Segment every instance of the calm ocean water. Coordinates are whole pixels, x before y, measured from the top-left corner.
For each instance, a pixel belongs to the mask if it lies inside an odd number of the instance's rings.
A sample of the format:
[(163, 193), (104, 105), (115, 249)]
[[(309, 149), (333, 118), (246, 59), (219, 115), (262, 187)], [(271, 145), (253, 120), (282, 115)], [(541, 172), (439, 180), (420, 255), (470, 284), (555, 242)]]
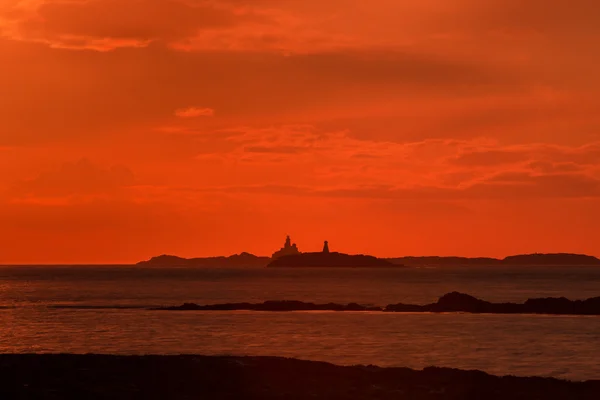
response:
[(183, 353), (286, 356), (344, 364), (371, 364), (420, 368), (432, 365), (481, 370), (496, 374), (552, 376), (577, 380), (600, 378), (600, 317), (564, 316), (304, 312), (278, 313), (250, 312), (176, 312), (148, 311), (148, 307), (179, 304), (186, 302), (208, 303), (275, 300), (295, 300), (383, 305), (400, 302), (427, 303), (450, 291), (460, 291), (491, 301), (523, 301), (530, 297), (563, 296), (574, 299), (600, 296), (600, 268), (460, 268), (373, 270), (349, 269), (307, 269), (285, 270), (263, 269), (214, 269), (68, 266), (0, 267), (0, 352), (13, 353), (52, 352), (134, 354), (179, 354)]

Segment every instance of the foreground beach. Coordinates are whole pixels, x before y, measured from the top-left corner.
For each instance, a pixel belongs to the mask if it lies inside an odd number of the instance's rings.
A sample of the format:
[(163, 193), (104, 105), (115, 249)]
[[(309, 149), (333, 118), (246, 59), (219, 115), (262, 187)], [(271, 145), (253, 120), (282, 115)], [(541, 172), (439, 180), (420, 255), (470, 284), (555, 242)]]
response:
[(465, 371), (443, 368), (429, 368), (419, 371), (403, 368), (382, 368), (370, 366), (341, 367), (327, 363), (268, 357), (153, 356), (65, 355), (0, 355), (0, 398), (13, 399), (184, 399), (192, 398), (215, 399), (537, 399), (600, 399), (600, 381), (571, 382), (548, 378), (498, 377), (478, 371)]

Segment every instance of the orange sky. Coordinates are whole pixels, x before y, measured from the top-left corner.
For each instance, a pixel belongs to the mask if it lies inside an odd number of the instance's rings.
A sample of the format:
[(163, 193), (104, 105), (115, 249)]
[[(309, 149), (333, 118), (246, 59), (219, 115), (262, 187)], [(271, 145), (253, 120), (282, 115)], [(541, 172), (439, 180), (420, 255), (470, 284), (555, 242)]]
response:
[(600, 3), (596, 0), (368, 0), (0, 0), (0, 263), (94, 263), (133, 262), (163, 253), (191, 256), (231, 254), (243, 251), (267, 255), (281, 246), (286, 234), (291, 234), (301, 250), (318, 250), (326, 238), (333, 250), (389, 256), (428, 255), (502, 256), (526, 252), (575, 252), (600, 255), (600, 57)]

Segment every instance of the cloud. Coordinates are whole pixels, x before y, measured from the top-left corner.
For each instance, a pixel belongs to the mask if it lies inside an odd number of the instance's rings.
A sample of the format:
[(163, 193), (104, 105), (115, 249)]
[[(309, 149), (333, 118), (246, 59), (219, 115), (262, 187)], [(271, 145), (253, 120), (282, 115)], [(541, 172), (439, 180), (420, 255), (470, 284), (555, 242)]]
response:
[[(394, 249), (396, 222), (419, 230), (403, 239), (415, 243), (432, 234), (427, 246), (446, 245), (450, 252), (464, 239), (466, 251), (476, 248), (468, 234), (486, 226), (511, 227), (493, 243), (521, 243), (555, 234), (556, 242), (591, 242), (600, 214), (595, 206), (600, 175), (600, 75), (595, 71), (600, 62), (596, 1), (442, 0), (404, 1), (296, 0), (0, 0), (0, 115), (2, 122), (0, 146), (13, 146), (11, 151), (0, 150), (0, 171), (12, 171), (0, 178), (2, 188), (19, 179), (5, 194), (21, 212), (4, 237), (21, 230), (24, 244), (39, 231), (22, 228), (55, 211), (44, 230), (50, 237), (68, 209), (86, 205), (68, 221), (75, 231), (92, 219), (102, 231), (139, 204), (148, 205), (147, 213), (129, 222), (136, 226), (146, 220), (168, 227), (171, 212), (183, 215), (171, 242), (188, 243), (193, 254), (201, 242), (211, 251), (229, 240), (215, 240), (217, 227), (248, 224), (251, 233), (242, 240), (268, 241), (255, 227), (274, 232), (263, 221), (282, 227), (293, 222), (311, 233), (320, 222), (348, 236), (348, 225), (363, 226), (362, 232), (390, 229), (376, 241)], [(413, 216), (403, 205), (439, 202), (456, 204), (479, 212), (449, 228), (445, 214)], [(109, 164), (60, 162), (83, 153)], [(106, 234), (123, 242), (141, 232), (119, 229)], [(144, 185), (138, 185), (127, 167), (111, 168), (110, 163), (124, 163), (136, 171)], [(12, 217), (2, 202), (0, 215)], [(576, 219), (581, 230), (566, 229)], [(201, 209), (192, 219), (188, 210)], [(202, 241), (190, 236), (202, 231)], [(222, 239), (231, 236), (223, 227)]]
[(188, 51), (265, 51), (281, 53), (306, 52), (344, 47), (356, 47), (356, 39), (342, 33), (325, 32), (322, 27), (314, 27), (312, 18), (289, 6), (293, 3), (216, 1), (206, 0), (111, 0), (65, 1), (56, 0), (34, 1), (21, 4), (16, 0), (3, 0), (9, 5), (0, 6), (0, 30), (5, 20), (8, 36), (19, 39), (41, 42), (57, 48), (86, 49), (106, 51), (124, 47), (144, 47), (156, 42), (164, 43), (172, 48)]
[(455, 156), (450, 158), (449, 162), (456, 165), (466, 167), (491, 167), (504, 165), (528, 163), (531, 168), (552, 169), (561, 165), (565, 168), (575, 165), (581, 167), (600, 164), (600, 143), (593, 142), (582, 146), (564, 146), (541, 143), (531, 143), (516, 145), (498, 146), (484, 146), (464, 150)]
[(103, 168), (84, 158), (76, 162), (63, 163), (58, 169), (48, 171), (40, 174), (34, 178), (20, 181), (14, 184), (10, 194), (14, 197), (15, 201), (41, 203), (61, 201), (65, 201), (78, 195), (88, 199), (97, 197), (118, 195), (123, 189), (132, 186), (135, 182), (135, 176), (129, 168), (121, 165), (117, 165), (107, 168)]
[[(596, 182), (600, 165), (597, 144), (591, 143), (581, 146), (570, 146), (541, 143), (512, 144), (506, 145), (484, 138), (465, 140), (438, 139), (401, 143), (354, 138), (347, 132), (329, 132), (310, 125), (291, 125), (265, 128), (236, 127), (225, 136), (216, 135), (211, 139), (232, 145), (227, 149), (220, 145), (218, 153), (204, 153), (196, 159), (213, 163), (217, 160), (224, 170), (245, 164), (244, 175), (255, 181), (269, 182), (266, 189), (283, 182), (282, 177), (293, 177), (292, 181), (298, 189), (298, 196), (325, 195), (352, 198), (372, 198), (440, 199), (457, 200), (504, 199), (506, 193), (513, 193), (518, 198), (562, 198), (596, 196)], [(261, 184), (250, 186), (252, 191), (260, 193)], [(553, 184), (560, 189), (555, 192), (551, 189)], [(277, 169), (272, 169), (271, 164), (277, 164)]]
[(270, 195), (279, 195), (299, 197), (310, 197), (356, 199), (403, 200), (430, 201), (501, 200), (518, 199), (522, 201), (530, 199), (539, 199), (600, 198), (600, 180), (583, 174), (559, 174), (537, 175), (510, 172), (494, 175), (483, 181), (464, 187), (418, 186), (405, 187), (382, 184), (369, 184), (327, 187), (320, 187), (285, 185), (254, 185), (205, 188), (205, 191)]
[(134, 0), (122, 1), (116, 0), (62, 1), (51, 0), (35, 4), (27, 10), (29, 14), (21, 15), (13, 34), (22, 39), (44, 42), (56, 47), (103, 49), (99, 45), (104, 44), (106, 51), (111, 48), (145, 46), (154, 41), (169, 43), (195, 35), (199, 30), (217, 28), (221, 29), (233, 27), (246, 21), (261, 22), (262, 18), (247, 12), (235, 10), (229, 7), (220, 7), (205, 1), (161, 0)]
[[(551, 1), (537, 0), (530, 0), (526, 2), (518, 0), (495, 0), (484, 2), (473, 0), (461, 0), (463, 7), (473, 10), (467, 22), (470, 26), (486, 29), (495, 28), (517, 28), (531, 32), (558, 35), (564, 34), (568, 35), (579, 32), (594, 32), (597, 27), (595, 16), (600, 12), (600, 5), (594, 0)], [(464, 18), (459, 22), (465, 22)]]
[[(237, 134), (232, 134), (224, 139), (234, 145), (224, 156), (232, 161), (241, 160), (245, 162), (262, 161), (268, 161), (267, 155), (278, 155), (276, 162), (286, 162), (297, 165), (302, 164), (314, 163), (324, 168), (327, 164), (349, 163), (356, 156), (367, 155), (372, 158), (385, 162), (391, 155), (400, 156), (408, 151), (405, 145), (367, 140), (358, 140), (348, 136), (346, 131), (335, 132), (325, 131), (310, 125), (285, 125), (276, 127), (262, 128), (241, 127), (236, 129)], [(363, 165), (354, 163), (359, 169)]]
[(519, 152), (514, 152), (507, 150), (499, 150), (491, 149), (487, 151), (476, 151), (463, 153), (454, 158), (453, 162), (458, 165), (481, 166), (496, 166), (506, 164), (513, 164), (517, 162), (521, 162), (528, 157), (527, 155)]
[[(425, 56), (408, 52), (358, 52), (315, 54), (287, 57), (265, 53), (178, 53), (156, 43), (145, 48), (130, 48), (101, 53), (92, 51), (78, 52), (62, 49), (50, 49), (43, 45), (0, 39), (0, 63), (3, 67), (0, 84), (8, 95), (0, 97), (4, 130), (0, 144), (70, 140), (95, 136), (108, 137), (113, 132), (133, 127), (174, 124), (167, 119), (182, 106), (199, 105), (217, 110), (219, 117), (213, 122), (223, 128), (254, 123), (258, 119), (275, 124), (320, 123), (324, 120), (348, 117), (356, 118), (335, 129), (343, 130), (364, 124), (364, 130), (378, 136), (420, 136), (424, 126), (438, 135), (444, 135), (442, 127), (446, 118), (457, 115), (461, 110), (442, 110), (437, 118), (424, 118), (433, 108), (440, 110), (434, 99), (452, 92), (459, 98), (473, 95), (473, 89), (485, 85), (491, 91), (504, 91), (516, 84), (509, 74), (494, 75), (470, 61)], [(437, 101), (449, 104), (459, 103), (466, 109), (471, 109), (477, 98), (463, 105), (455, 98)], [(397, 116), (392, 126), (382, 119), (387, 115)], [(34, 113), (37, 118), (27, 118)]]
[(502, 173), (491, 177), (485, 181), (474, 185), (466, 190), (467, 198), (503, 198), (522, 199), (535, 198), (544, 199), (567, 198), (600, 198), (600, 180), (585, 174), (576, 173), (572, 174), (559, 173), (555, 174), (537, 175), (522, 173)]
[(191, 118), (203, 116), (211, 117), (215, 115), (215, 110), (211, 108), (188, 107), (190, 108), (185, 108), (176, 110), (175, 113), (176, 116), (182, 118)]
[(297, 154), (307, 150), (306, 147), (294, 146), (278, 146), (274, 147), (260, 146), (248, 146), (243, 148), (244, 152), (252, 153), (265, 154)]
[(580, 172), (584, 170), (585, 166), (574, 162), (558, 162), (558, 163), (547, 161), (532, 161), (527, 164), (527, 167), (536, 173), (547, 174), (561, 173)]

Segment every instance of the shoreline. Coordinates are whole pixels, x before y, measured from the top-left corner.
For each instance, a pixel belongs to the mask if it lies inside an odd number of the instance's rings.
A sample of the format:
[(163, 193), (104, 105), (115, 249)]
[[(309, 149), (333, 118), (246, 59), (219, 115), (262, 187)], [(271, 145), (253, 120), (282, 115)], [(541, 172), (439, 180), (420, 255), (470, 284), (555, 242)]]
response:
[(0, 354), (0, 397), (5, 398), (52, 399), (73, 398), (100, 399), (173, 399), (196, 398), (225, 399), (306, 399), (310, 398), (381, 399), (527, 399), (535, 398), (554, 399), (600, 399), (600, 380), (577, 382), (541, 377), (494, 376), (478, 370), (467, 371), (449, 368), (430, 367), (420, 370), (405, 368), (383, 368), (375, 366), (339, 366), (322, 362), (273, 357), (202, 356), (198, 355), (164, 356), (154, 355), (138, 356), (48, 354)]

